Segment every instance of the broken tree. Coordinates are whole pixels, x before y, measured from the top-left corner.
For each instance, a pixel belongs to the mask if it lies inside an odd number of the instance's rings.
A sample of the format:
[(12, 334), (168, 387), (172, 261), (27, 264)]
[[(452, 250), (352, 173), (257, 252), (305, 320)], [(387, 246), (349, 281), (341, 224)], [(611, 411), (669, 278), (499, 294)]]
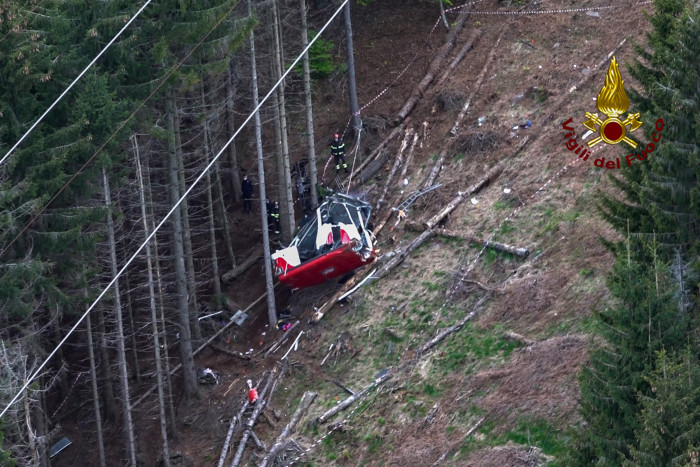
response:
[(297, 408), (289, 422), (282, 431), (275, 442), (265, 456), (262, 461), (259, 467), (267, 467), (275, 457), (280, 449), (287, 444), (287, 439), (294, 428), (304, 414), (309, 408), (318, 394), (307, 390), (304, 394)]

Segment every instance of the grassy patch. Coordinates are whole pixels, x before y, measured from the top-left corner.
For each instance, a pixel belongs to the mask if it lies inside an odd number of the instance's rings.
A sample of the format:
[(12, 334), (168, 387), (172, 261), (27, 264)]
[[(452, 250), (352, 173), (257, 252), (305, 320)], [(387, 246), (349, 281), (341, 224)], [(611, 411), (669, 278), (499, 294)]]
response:
[(381, 436), (374, 434), (368, 435), (363, 439), (368, 443), (368, 450), (370, 454), (377, 452), (382, 446), (384, 442)]
[(496, 330), (486, 330), (475, 328), (468, 323), (461, 331), (443, 344), (444, 351), (435, 360), (434, 368), (445, 375), (463, 369), (465, 374), (470, 372), (478, 361), (485, 359), (495, 359), (502, 360), (508, 357), (519, 344), (515, 342), (506, 340), (495, 334)]
[(514, 429), (505, 434), (505, 440), (509, 440), (522, 445), (539, 447), (546, 454), (557, 456), (564, 453), (566, 444), (566, 440), (559, 430), (543, 419), (532, 419), (528, 417), (522, 418)]

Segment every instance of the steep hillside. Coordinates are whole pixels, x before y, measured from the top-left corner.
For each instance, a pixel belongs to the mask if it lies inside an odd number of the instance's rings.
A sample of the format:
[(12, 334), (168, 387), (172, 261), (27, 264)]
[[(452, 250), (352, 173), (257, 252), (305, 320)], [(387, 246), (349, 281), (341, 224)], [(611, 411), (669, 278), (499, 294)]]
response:
[[(382, 266), (418, 236), (416, 229), (499, 163), (502, 173), (459, 205), (440, 225), (458, 236), (436, 236), (411, 253), (403, 263), (380, 280), (371, 280), (313, 325), (308, 321), (340, 285), (332, 284), (289, 297), (292, 309), (301, 316), (299, 348), (289, 354), (290, 368), (279, 383), (266, 416), (259, 419), (254, 432), (269, 447), (290, 418), (306, 390), (319, 394), (291, 436), (302, 451), (287, 456), (299, 465), (536, 465), (555, 460), (566, 446), (566, 428), (577, 422), (577, 370), (585, 363), (589, 337), (586, 327), (592, 311), (606, 306), (605, 276), (612, 260), (598, 240), (614, 234), (595, 214), (596, 192), (611, 190), (606, 170), (594, 167), (593, 158), (582, 162), (566, 149), (562, 123), (570, 117), (582, 123), (586, 111), (595, 111), (595, 97), (603, 84), (611, 50), (622, 65), (633, 58), (632, 39), (619, 45), (626, 36), (643, 41), (645, 4), (605, 2), (499, 1), (476, 1), (450, 54), (404, 124), (418, 134), (415, 152), (404, 177), (391, 183), (386, 204), (373, 214), (377, 224), (426, 180), (439, 161), (439, 188), (419, 200), (396, 227), (394, 215), (378, 236)], [(352, 5), (359, 96), (365, 128), (354, 152), (356, 168), (394, 128), (398, 112), (420, 82), (445, 41), (446, 31), (432, 2), (376, 0), (367, 6)], [(252, 319), (240, 335), (231, 335), (216, 344), (229, 353), (207, 349), (197, 363), (214, 369), (221, 377), (219, 385), (203, 387), (204, 400), (181, 410), (185, 425), (174, 447), (190, 465), (216, 465), (229, 425), (243, 398), (246, 378), (258, 379), (290, 348), (291, 340), (266, 360), (260, 355), (244, 361), (230, 353), (264, 348), (283, 333), (266, 329), (263, 309), (258, 319)], [(344, 127), (348, 115), (346, 84), (340, 74), (319, 85), (315, 105), (317, 133), (324, 137)], [(351, 192), (376, 204), (404, 136), (403, 132), (387, 146), (388, 161), (372, 179), (352, 186)], [(348, 396), (336, 383), (358, 392), (389, 369), (392, 377), (360, 397), (350, 407), (324, 424), (312, 421)], [(257, 268), (230, 291), (247, 304), (260, 292), (260, 272)], [(425, 343), (472, 312), (474, 318), (427, 352), (416, 353)], [(528, 248), (525, 259), (476, 244), (469, 237)], [(471, 39), (475, 45), (454, 70), (436, 85), (454, 56)], [(448, 135), (465, 103), (469, 108), (454, 138)], [(599, 146), (595, 156), (618, 157), (620, 148)], [(263, 457), (250, 443), (243, 463)], [(456, 11), (447, 13), (451, 23), (457, 21)], [(335, 42), (342, 45), (342, 36), (336, 32)], [(374, 265), (357, 273), (364, 276)]]

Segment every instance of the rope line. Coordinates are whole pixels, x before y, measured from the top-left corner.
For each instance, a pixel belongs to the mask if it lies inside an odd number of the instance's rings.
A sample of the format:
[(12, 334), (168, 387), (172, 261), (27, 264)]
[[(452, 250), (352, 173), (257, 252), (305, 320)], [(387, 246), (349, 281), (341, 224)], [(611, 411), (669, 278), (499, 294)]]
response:
[(28, 379), (19, 391), (0, 413), (0, 418), (2, 417), (36, 378), (43, 369), (97, 304), (107, 293), (125, 271), (166, 222), (175, 210), (179, 208), (183, 201), (205, 176), (221, 155), (258, 111), (306, 53), (350, 0), (344, 0), (338, 8), (301, 53), (297, 57), (248, 116), (235, 132), (198, 176), (192, 184), (182, 195), (170, 210), (122, 267), (114, 277), (82, 315), (34, 373)]
[(136, 13), (94, 58), (59, 96), (39, 118), (23, 135), (0, 160), (0, 165), (2, 165), (5, 161), (23, 141), (36, 127), (44, 118), (60, 101), (82, 77), (110, 47), (130, 25), (153, 0), (147, 0), (141, 8)]

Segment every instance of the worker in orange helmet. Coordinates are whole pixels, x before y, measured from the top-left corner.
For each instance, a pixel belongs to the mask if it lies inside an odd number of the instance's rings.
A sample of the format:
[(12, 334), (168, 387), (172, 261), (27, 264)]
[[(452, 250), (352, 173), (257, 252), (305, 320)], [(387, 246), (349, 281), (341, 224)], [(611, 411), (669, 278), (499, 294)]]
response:
[(258, 399), (258, 392), (256, 387), (253, 387), (252, 381), (251, 380), (247, 380), (248, 388), (249, 386), (248, 396), (248, 400), (251, 405), (255, 403)]

